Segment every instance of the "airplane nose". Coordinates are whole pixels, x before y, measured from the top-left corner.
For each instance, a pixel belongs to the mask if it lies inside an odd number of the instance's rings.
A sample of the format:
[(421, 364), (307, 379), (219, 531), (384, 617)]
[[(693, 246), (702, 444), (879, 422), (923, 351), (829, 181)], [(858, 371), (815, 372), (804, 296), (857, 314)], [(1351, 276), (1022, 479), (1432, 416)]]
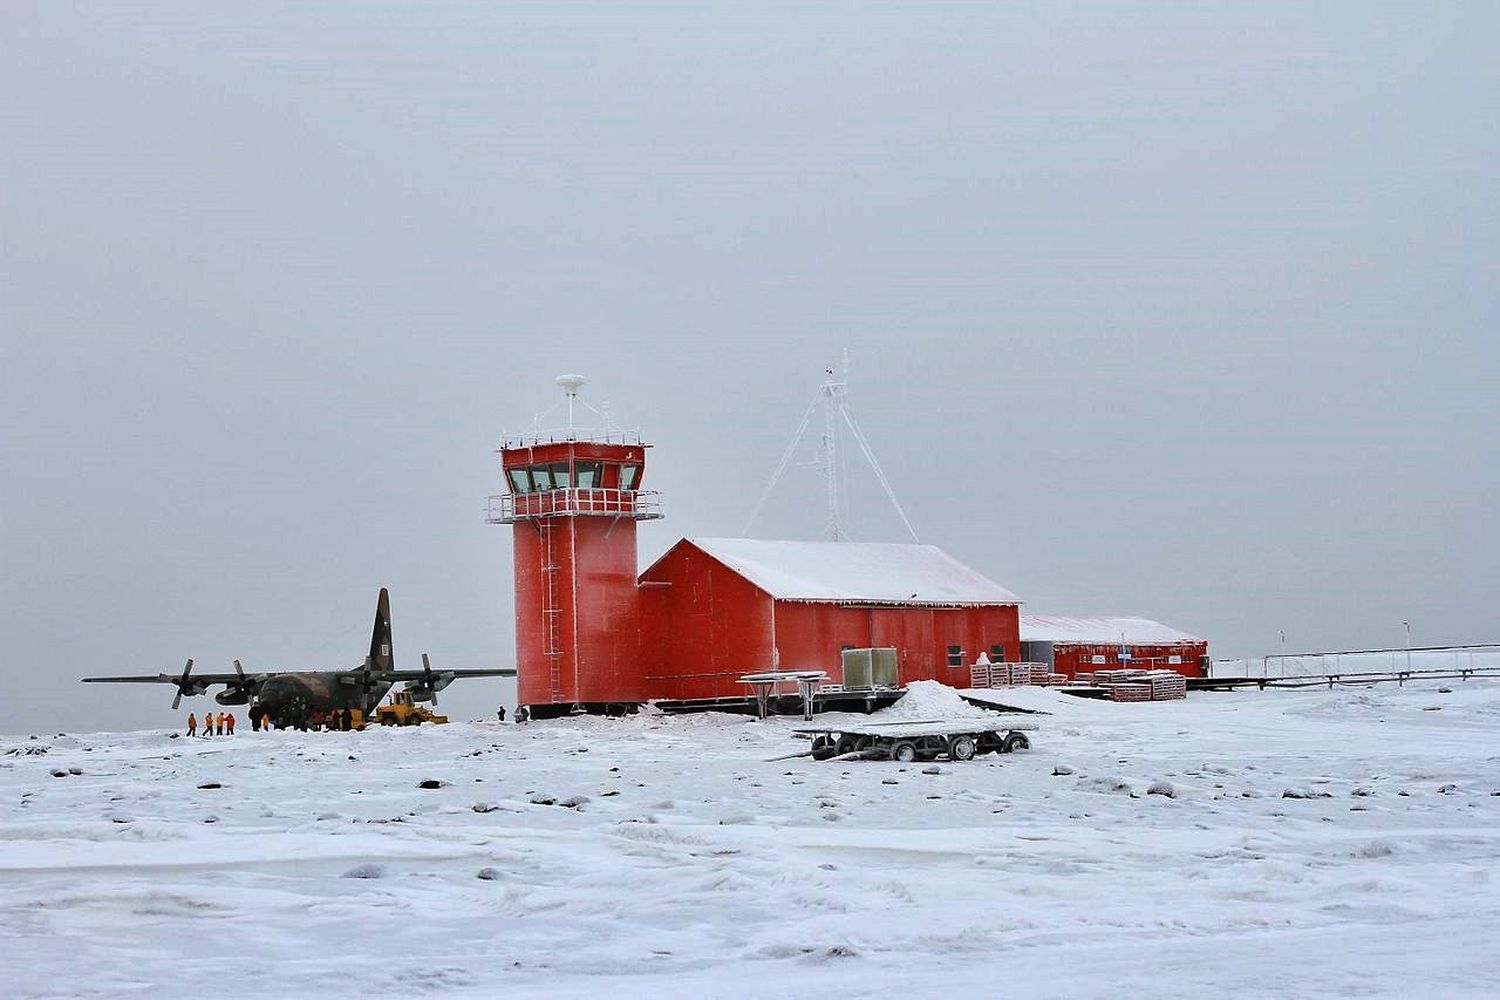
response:
[(294, 685), (285, 679), (273, 677), (265, 681), (259, 692), (258, 704), (273, 713), (292, 697)]

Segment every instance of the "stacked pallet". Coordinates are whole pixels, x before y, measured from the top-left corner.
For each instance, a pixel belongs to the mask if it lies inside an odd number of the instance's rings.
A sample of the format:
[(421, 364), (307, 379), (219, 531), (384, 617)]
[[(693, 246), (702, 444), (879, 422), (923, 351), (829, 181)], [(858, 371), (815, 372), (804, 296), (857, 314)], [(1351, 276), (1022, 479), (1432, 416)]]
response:
[(1148, 683), (1129, 682), (1131, 683), (1117, 683), (1109, 685), (1111, 702), (1148, 702), (1153, 700), (1152, 693), (1152, 686)]
[(1079, 672), (1074, 674), (1073, 683), (1084, 685), (1094, 685), (1096, 682), (1096, 675), (1092, 672)]
[(976, 663), (971, 666), (971, 686), (975, 688), (991, 688), (1032, 685), (1058, 685), (1068, 683), (1066, 674), (1054, 673), (1046, 663), (1002, 663)]
[(1153, 701), (1185, 699), (1187, 691), (1185, 677), (1172, 671), (1159, 670), (1149, 672), (1147, 680), (1151, 689)]

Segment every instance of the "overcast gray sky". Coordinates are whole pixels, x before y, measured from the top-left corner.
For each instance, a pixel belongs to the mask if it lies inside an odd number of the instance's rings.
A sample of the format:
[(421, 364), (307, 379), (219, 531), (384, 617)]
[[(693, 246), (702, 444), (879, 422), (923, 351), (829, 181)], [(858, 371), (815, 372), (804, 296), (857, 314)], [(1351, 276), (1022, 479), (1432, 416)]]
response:
[[(513, 663), (510, 529), (482, 523), (498, 437), (552, 403), (559, 372), (591, 375), (587, 394), (656, 442), (646, 483), (665, 492), (669, 517), (641, 529), (642, 566), (682, 535), (736, 535), (827, 365), (851, 350), (853, 405), (919, 533), (1049, 612), (1142, 614), (1208, 636), (1221, 656), (1299, 649), (1401, 644), (1404, 618), (1418, 644), (1498, 639), (1500, 283), (1500, 7), (1490, 4), (599, 6), (11, 3), (0, 4), (0, 570), (0, 732), (171, 725), (170, 689), (103, 689), (76, 684), (85, 673), (174, 670), (191, 654), (203, 668), (353, 665), (363, 656), (377, 587), (391, 587), (398, 659), (474, 667)], [(820, 483), (796, 465), (755, 532), (764, 537), (815, 537), (823, 523)], [(855, 532), (899, 541), (899, 521), (856, 476)], [(459, 716), (487, 714), (507, 693), (485, 681), (444, 698)]]

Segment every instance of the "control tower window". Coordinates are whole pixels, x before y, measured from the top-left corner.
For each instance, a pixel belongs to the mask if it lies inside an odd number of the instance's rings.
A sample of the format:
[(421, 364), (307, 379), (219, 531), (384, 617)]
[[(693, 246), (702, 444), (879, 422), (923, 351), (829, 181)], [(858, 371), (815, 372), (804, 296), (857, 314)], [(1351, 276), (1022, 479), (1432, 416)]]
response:
[(549, 466), (552, 478), (553, 489), (567, 489), (571, 484), (570, 468), (568, 463), (555, 463)]
[(575, 464), (576, 485), (580, 488), (594, 488), (601, 485), (602, 473), (602, 463), (592, 462), (579, 462)]
[(621, 467), (620, 476), (620, 489), (628, 491), (634, 489), (639, 473), (639, 465), (627, 464)]
[(549, 490), (553, 488), (552, 476), (549, 466), (538, 466), (529, 470), (534, 490), (539, 491)]
[(531, 491), (530, 477), (527, 469), (521, 468), (508, 469), (508, 476), (510, 480), (513, 492), (517, 494), (523, 494)]

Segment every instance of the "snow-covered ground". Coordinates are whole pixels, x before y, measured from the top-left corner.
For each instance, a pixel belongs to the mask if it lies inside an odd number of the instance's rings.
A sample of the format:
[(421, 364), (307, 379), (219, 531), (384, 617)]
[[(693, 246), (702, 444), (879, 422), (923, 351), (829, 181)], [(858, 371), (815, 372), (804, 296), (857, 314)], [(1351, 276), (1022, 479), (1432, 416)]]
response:
[[(960, 764), (766, 762), (799, 748), (792, 719), (757, 722), (723, 715), (570, 720), (521, 726), (489, 722), (348, 734), (242, 733), (231, 739), (173, 739), (165, 732), (0, 738), (0, 994), (11, 996), (561, 995), (566, 996), (1363, 996), (1494, 997), (1500, 967), (1500, 684), (1456, 681), (1438, 685), (1194, 695), (1186, 702), (1109, 706), (1027, 691), (1028, 707), (1049, 709), (1030, 752)], [(897, 713), (946, 711), (943, 692), (927, 689)]]

